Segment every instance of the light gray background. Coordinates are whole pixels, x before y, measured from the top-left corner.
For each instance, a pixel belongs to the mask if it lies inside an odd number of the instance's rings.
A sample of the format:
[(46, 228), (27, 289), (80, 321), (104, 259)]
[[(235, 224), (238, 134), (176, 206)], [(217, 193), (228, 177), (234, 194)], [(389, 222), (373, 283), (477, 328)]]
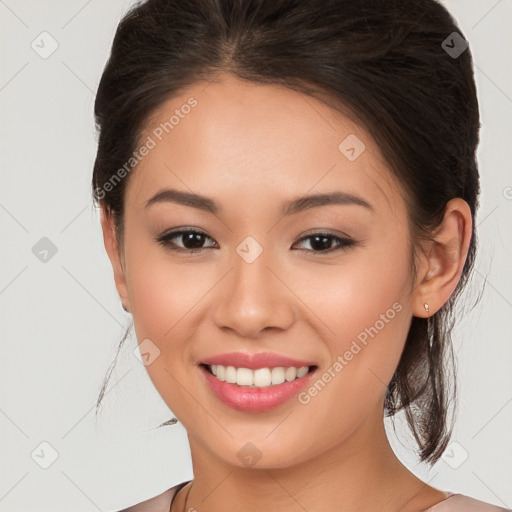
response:
[[(156, 495), (174, 484), (192, 478), (186, 434), (181, 426), (151, 429), (172, 416), (132, 352), (137, 343), (132, 335), (119, 360), (97, 425), (94, 416), (94, 404), (103, 378), (130, 317), (121, 309), (102, 239), (97, 211), (91, 206), (90, 181), (96, 146), (93, 118), (94, 96), (118, 21), (133, 2), (126, 0), (0, 0), (0, 31), (2, 54), (0, 69), (1, 170), (0, 211), (2, 241), (0, 287), (2, 356), (0, 417), (1, 435), (0, 511), (112, 511)], [(455, 341), (459, 359), (460, 405), (453, 442), (443, 459), (430, 471), (417, 464), (406, 448), (408, 442), (389, 435), (401, 459), (417, 474), (440, 489), (463, 493), (503, 506), (512, 507), (512, 347), (510, 329), (512, 306), (512, 185), (511, 160), (512, 69), (510, 65), (512, 0), (445, 0), (445, 4), (457, 18), (472, 48), (483, 123), (479, 156), (483, 190), (478, 222), (480, 251), (467, 302), (471, 301), (486, 283), (480, 304), (460, 322)], [(50, 239), (58, 251), (43, 263), (31, 250), (44, 236)], [(39, 53), (50, 50), (53, 38), (59, 47), (46, 59)], [(40, 466), (51, 462), (54, 449), (58, 457), (46, 470)], [(39, 36), (46, 30), (51, 36)]]

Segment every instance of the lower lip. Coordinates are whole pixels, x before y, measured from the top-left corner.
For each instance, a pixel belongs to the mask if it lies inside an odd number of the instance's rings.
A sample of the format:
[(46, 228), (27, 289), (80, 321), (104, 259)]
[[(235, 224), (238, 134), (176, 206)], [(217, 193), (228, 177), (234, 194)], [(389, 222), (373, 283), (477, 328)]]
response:
[(292, 381), (268, 387), (253, 387), (241, 386), (223, 381), (221, 381), (214, 376), (203, 366), (199, 366), (208, 384), (212, 390), (223, 403), (237, 410), (247, 412), (263, 412), (277, 407), (285, 403), (307, 385), (315, 371), (310, 371), (304, 377), (297, 378)]

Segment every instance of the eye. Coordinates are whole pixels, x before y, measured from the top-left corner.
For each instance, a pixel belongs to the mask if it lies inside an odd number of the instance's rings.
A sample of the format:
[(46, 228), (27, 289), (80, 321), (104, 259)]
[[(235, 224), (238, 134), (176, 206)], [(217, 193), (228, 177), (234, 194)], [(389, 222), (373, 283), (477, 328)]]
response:
[[(298, 243), (305, 241), (309, 241), (310, 249), (305, 249), (309, 252), (322, 254), (329, 253), (356, 245), (356, 241), (347, 237), (341, 237), (331, 234), (322, 232), (318, 232), (306, 236), (300, 239)], [(333, 242), (338, 245), (333, 248), (332, 246)]]
[[(156, 241), (165, 247), (178, 252), (188, 252), (193, 253), (198, 252), (206, 248), (203, 245), (206, 239), (213, 240), (207, 234), (199, 230), (191, 229), (181, 229), (163, 235), (157, 238)], [(181, 239), (184, 247), (179, 246), (172, 241), (175, 239)]]
[[(204, 232), (199, 230), (189, 228), (169, 232), (155, 239), (158, 243), (171, 250), (181, 252), (196, 253), (208, 248), (213, 248), (218, 247), (218, 244)], [(293, 247), (304, 242), (309, 242), (310, 248), (303, 249), (309, 252), (322, 254), (329, 253), (356, 245), (356, 241), (347, 237), (341, 237), (331, 234), (323, 232), (316, 232), (301, 238)], [(204, 246), (205, 240), (211, 240), (215, 244), (208, 246)], [(174, 242), (175, 239), (181, 240), (182, 247)], [(336, 245), (332, 248), (333, 243)]]

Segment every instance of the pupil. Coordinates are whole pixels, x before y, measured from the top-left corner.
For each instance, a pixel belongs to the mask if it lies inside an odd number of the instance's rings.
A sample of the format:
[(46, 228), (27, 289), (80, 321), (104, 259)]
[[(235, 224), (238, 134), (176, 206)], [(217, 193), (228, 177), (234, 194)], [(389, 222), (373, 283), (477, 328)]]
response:
[(192, 248), (190, 249), (198, 248), (202, 248), (202, 246), (204, 242), (204, 236), (198, 233), (190, 233), (186, 235), (185, 234), (185, 239), (184, 244), (186, 248)]
[[(318, 250), (329, 249), (331, 244), (331, 239), (327, 237), (323, 236), (314, 236), (312, 239), (311, 244), (312, 248)], [(320, 243), (316, 242), (320, 241)]]

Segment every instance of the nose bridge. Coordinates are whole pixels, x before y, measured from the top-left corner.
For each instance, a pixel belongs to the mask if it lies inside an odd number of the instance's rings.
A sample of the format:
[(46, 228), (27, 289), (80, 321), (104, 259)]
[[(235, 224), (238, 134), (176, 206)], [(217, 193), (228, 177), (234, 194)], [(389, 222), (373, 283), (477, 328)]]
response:
[(235, 249), (232, 259), (232, 270), (227, 277), (222, 300), (216, 305), (215, 314), (215, 321), (218, 327), (228, 327), (245, 336), (254, 336), (260, 331), (268, 327), (274, 327), (285, 328), (293, 319), (293, 314), (284, 292), (283, 286), (271, 271), (273, 258), (272, 249), (264, 247), (254, 236), (246, 236)]
[(271, 283), (271, 273), (267, 266), (271, 266), (272, 256), (272, 251), (269, 247), (265, 247), (254, 236), (246, 236), (235, 249), (235, 255), (233, 255), (233, 262), (234, 268), (230, 286), (232, 287), (232, 291), (240, 300), (249, 302), (256, 301), (251, 307), (260, 307), (265, 306), (257, 303), (259, 299), (270, 300), (269, 294), (276, 292), (275, 287), (275, 283)]

